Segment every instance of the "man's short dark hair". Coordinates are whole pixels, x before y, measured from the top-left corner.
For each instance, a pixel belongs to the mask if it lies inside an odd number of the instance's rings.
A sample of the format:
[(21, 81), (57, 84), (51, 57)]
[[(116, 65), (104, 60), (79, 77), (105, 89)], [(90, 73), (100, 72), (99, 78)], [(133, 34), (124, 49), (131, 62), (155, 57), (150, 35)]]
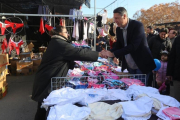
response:
[(149, 28), (151, 30), (154, 28), (151, 26), (146, 27)]
[(174, 33), (176, 37), (177, 35), (177, 31), (175, 30), (173, 30), (173, 35)]
[(162, 32), (166, 32), (166, 34), (170, 31), (166, 28), (162, 28), (160, 31), (160, 34)]
[(112, 12), (114, 13), (118, 13), (122, 16), (125, 14), (128, 16), (127, 10), (123, 7), (119, 7), (117, 8)]

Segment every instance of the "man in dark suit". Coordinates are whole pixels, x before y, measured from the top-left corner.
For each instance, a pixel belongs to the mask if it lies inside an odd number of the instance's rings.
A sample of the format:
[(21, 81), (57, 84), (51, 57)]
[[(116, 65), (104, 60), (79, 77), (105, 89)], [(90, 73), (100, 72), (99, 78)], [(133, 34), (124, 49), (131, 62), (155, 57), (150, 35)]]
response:
[(122, 70), (126, 69), (127, 68), (130, 74), (146, 74), (156, 68), (154, 61), (148, 46), (145, 34), (143, 25), (141, 22), (134, 20), (128, 18), (128, 15), (126, 9), (123, 7), (119, 7), (114, 10), (114, 19), (118, 26), (116, 30), (117, 42), (116, 47), (110, 50), (112, 51), (106, 51), (102, 54), (106, 54), (107, 57), (115, 57), (120, 59), (121, 61), (122, 59)]

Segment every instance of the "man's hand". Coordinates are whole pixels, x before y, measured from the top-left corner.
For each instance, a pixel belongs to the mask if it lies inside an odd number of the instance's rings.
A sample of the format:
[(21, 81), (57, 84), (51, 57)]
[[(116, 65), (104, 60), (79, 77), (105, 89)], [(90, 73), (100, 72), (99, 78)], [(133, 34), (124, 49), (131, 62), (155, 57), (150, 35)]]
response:
[(109, 57), (114, 57), (114, 54), (112, 52), (108, 51), (106, 51), (106, 56)]
[(114, 63), (118, 65), (119, 63), (119, 61), (116, 57), (113, 59)]
[(103, 50), (100, 52), (102, 56), (102, 58), (108, 58), (107, 53), (106, 55), (106, 50)]

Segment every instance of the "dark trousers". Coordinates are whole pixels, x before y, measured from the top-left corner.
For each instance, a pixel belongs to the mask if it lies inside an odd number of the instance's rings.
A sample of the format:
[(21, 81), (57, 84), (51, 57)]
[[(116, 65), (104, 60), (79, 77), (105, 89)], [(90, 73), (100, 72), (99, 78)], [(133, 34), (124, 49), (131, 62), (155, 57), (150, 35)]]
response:
[(37, 111), (35, 117), (35, 119), (33, 120), (46, 120), (46, 110), (43, 108), (41, 108), (42, 102), (38, 102)]

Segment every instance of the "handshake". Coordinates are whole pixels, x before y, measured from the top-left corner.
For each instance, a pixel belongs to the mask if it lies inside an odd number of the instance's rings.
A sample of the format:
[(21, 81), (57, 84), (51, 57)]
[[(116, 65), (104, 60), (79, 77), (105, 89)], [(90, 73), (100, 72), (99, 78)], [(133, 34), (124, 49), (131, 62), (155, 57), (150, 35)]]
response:
[(110, 58), (114, 57), (113, 62), (118, 65), (119, 64), (119, 60), (113, 55), (115, 54), (111, 52), (106, 50), (101, 50), (103, 51), (99, 52), (99, 57), (106, 58), (110, 57)]
[(101, 50), (103, 51), (99, 52), (99, 57), (106, 58), (110, 57), (114, 57), (114, 54), (112, 52), (105, 50)]

